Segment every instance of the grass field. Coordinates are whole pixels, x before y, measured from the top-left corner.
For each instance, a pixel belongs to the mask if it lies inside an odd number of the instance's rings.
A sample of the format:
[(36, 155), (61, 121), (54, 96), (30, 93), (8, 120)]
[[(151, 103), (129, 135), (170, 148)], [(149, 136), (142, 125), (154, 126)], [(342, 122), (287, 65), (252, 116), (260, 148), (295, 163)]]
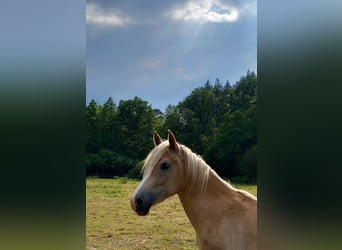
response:
[[(195, 232), (184, 212), (180, 202), (176, 195), (151, 208), (149, 215), (144, 217), (136, 215), (131, 208), (128, 200), (140, 182), (123, 178), (115, 179), (87, 179), (86, 184), (86, 201), (87, 205), (86, 209), (86, 238), (87, 244), (86, 249), (91, 250), (96, 249), (100, 250), (109, 249), (192, 249), (197, 249)], [(257, 185), (232, 185), (236, 187), (245, 190), (255, 195), (257, 192)]]

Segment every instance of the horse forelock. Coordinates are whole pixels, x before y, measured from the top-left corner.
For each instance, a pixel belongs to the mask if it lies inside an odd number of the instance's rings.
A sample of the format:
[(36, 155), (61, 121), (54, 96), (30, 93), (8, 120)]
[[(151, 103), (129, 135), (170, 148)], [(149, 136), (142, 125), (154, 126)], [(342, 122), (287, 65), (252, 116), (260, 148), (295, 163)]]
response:
[(147, 156), (144, 161), (144, 164), (141, 170), (144, 176), (149, 172), (152, 171), (153, 168), (164, 154), (165, 153), (167, 152), (169, 144), (167, 141), (162, 142), (162, 143), (155, 147), (151, 151)]

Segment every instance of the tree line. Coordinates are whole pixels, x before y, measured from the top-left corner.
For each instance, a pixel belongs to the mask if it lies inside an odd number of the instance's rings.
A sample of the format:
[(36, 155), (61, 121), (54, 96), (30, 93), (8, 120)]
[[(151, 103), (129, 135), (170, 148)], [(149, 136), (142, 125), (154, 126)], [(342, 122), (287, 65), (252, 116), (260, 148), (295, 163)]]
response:
[(178, 141), (184, 144), (203, 157), (206, 162), (222, 176), (228, 178), (238, 178), (248, 181), (256, 181), (257, 175), (256, 166), (257, 134), (256, 130), (257, 76), (253, 71), (247, 71), (246, 75), (241, 77), (239, 81), (232, 85), (227, 81), (223, 85), (218, 78), (212, 85), (209, 80), (202, 86), (194, 89), (191, 93), (176, 105), (168, 105), (164, 114), (151, 106), (148, 102), (138, 97), (128, 100), (120, 100), (117, 105), (111, 97), (101, 106), (92, 99), (86, 107), (86, 176), (112, 177), (117, 176), (126, 176), (132, 178), (139, 178), (143, 160), (153, 147), (152, 134), (155, 129), (165, 139), (167, 135), (167, 129), (171, 129), (176, 136)]

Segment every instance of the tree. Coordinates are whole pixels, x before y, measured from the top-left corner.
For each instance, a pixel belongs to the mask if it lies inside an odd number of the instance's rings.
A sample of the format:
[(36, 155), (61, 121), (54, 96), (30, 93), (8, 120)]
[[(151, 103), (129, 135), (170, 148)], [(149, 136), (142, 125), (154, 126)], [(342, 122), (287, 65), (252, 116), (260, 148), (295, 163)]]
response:
[(230, 106), (232, 111), (233, 111), (240, 109), (244, 109), (242, 110), (248, 109), (251, 99), (256, 96), (257, 86), (257, 79), (255, 73), (248, 70), (246, 76), (241, 77), (239, 81), (234, 85), (230, 101)]
[(116, 150), (121, 147), (120, 146), (119, 141), (120, 143), (120, 123), (119, 121), (117, 109), (115, 104), (112, 98), (110, 96), (108, 99), (101, 108), (99, 114), (99, 141), (102, 149), (103, 148), (114, 150)]
[(246, 176), (248, 181), (251, 182), (255, 182), (257, 178), (257, 145), (255, 145), (245, 153), (242, 158), (239, 167), (242, 173)]
[(240, 163), (242, 158), (250, 148), (256, 145), (257, 140), (256, 119), (256, 77), (254, 73), (247, 72), (247, 76), (240, 79), (233, 88), (228, 87), (221, 93), (227, 93), (221, 96), (228, 101), (228, 110), (223, 116), (212, 138), (209, 142), (204, 154), (204, 157), (208, 162), (211, 165), (222, 175), (228, 177), (246, 174), (240, 168)]
[(256, 152), (257, 134), (256, 129), (257, 79), (254, 72), (248, 71), (246, 75), (241, 77), (239, 81), (232, 85), (228, 81), (223, 85), (218, 77), (212, 85), (208, 79), (202, 87), (196, 88), (186, 97), (176, 105), (168, 105), (164, 115), (157, 109), (153, 110), (147, 102), (137, 97), (129, 100), (121, 100), (117, 106), (111, 97), (101, 106), (93, 100), (86, 106), (86, 165), (87, 175), (107, 176), (122, 175), (138, 178), (142, 161), (153, 147), (151, 137), (154, 130), (166, 133), (167, 129), (171, 129), (180, 141), (202, 156), (220, 175), (227, 177), (233, 177), (241, 175), (247, 176), (250, 180), (256, 179)]
[(206, 152), (205, 157), (209, 164), (213, 166), (218, 173), (223, 176), (230, 177), (237, 175), (238, 171), (236, 167), (237, 156), (241, 153), (242, 149), (241, 147), (243, 139), (242, 117), (242, 113), (237, 111), (238, 112), (227, 112), (224, 117), (224, 120), (221, 125), (217, 130), (215, 134), (213, 139), (208, 147)]
[(129, 156), (130, 158), (139, 160), (144, 159), (151, 148), (152, 148), (153, 144), (151, 140), (151, 136), (153, 131), (155, 115), (152, 108), (147, 101), (144, 101), (136, 96), (133, 100), (121, 100), (119, 104), (118, 111), (118, 116), (120, 120), (121, 126), (121, 148), (120, 153)]
[(99, 112), (100, 108), (96, 101), (92, 99), (86, 108), (86, 153), (97, 153), (100, 149), (100, 144), (98, 140), (99, 134)]
[(184, 143), (193, 149), (196, 153), (201, 154), (204, 152), (205, 145), (208, 139), (213, 133), (213, 129), (216, 125), (215, 114), (215, 109), (217, 100), (213, 92), (212, 88), (203, 87), (197, 88), (188, 96), (181, 102), (178, 105), (180, 111), (181, 119), (183, 130), (183, 135)]
[(181, 120), (181, 116), (180, 111), (178, 105), (169, 105), (166, 107), (165, 114), (165, 119), (162, 133), (166, 133), (167, 129), (171, 129), (175, 135), (176, 134), (179, 135), (178, 137), (181, 142), (182, 140), (183, 128), (183, 124)]

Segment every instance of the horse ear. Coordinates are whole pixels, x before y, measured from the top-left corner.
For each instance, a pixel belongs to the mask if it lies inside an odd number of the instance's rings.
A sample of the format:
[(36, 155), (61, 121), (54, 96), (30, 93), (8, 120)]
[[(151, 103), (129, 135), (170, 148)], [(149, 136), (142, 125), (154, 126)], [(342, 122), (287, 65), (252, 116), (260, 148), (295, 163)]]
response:
[(154, 145), (156, 146), (160, 144), (160, 142), (161, 144), (163, 140), (162, 139), (156, 131), (154, 131), (153, 137)]
[(178, 150), (179, 148), (179, 146), (174, 135), (173, 134), (169, 128), (168, 131), (168, 139), (170, 146), (169, 145), (170, 149), (174, 150)]

